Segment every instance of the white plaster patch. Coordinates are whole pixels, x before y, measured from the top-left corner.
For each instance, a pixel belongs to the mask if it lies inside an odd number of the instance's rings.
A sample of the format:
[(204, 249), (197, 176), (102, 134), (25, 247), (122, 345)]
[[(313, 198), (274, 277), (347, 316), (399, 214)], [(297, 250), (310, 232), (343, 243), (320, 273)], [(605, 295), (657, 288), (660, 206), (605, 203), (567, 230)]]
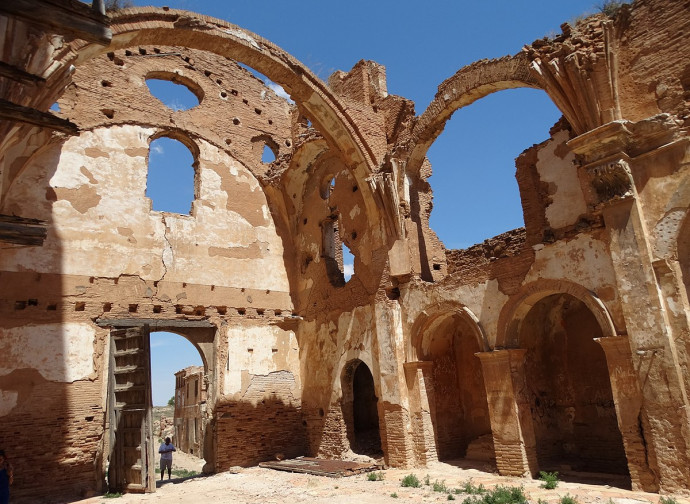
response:
[(276, 327), (230, 327), (227, 332), (229, 355), (229, 370), (225, 370), (224, 388), (223, 393), (228, 396), (242, 392), (242, 376), (244, 372), (253, 375), (268, 375), (273, 372), (284, 370), (284, 366), (279, 365), (278, 359), (283, 363), (288, 363), (288, 370), (294, 375), (297, 382), (299, 382), (299, 359), (296, 339), (293, 331), (285, 331)]
[(93, 371), (93, 343), (96, 329), (88, 325), (76, 323), (63, 323), (20, 327), (0, 330), (0, 375), (8, 374), (16, 369), (27, 368), (35, 369), (47, 380), (59, 382), (71, 382), (88, 377)]
[(541, 180), (551, 185), (556, 189), (553, 195), (553, 201), (545, 210), (547, 220), (552, 227), (557, 229), (574, 223), (578, 217), (587, 211), (586, 205), (574, 163), (574, 154), (570, 151), (562, 160), (556, 153), (556, 149), (568, 140), (568, 131), (560, 131), (554, 135), (553, 139), (548, 142), (545, 147), (539, 150), (538, 155), (537, 169)]
[(17, 405), (18, 396), (18, 392), (11, 390), (0, 390), (0, 417), (4, 416), (10, 413), (13, 408)]
[(613, 273), (612, 260), (617, 258), (609, 256), (605, 243), (583, 234), (572, 240), (552, 244), (535, 253), (535, 261), (529, 273), (525, 279), (525, 283), (544, 278), (560, 279), (567, 278), (574, 283), (578, 283), (590, 289), (596, 289), (603, 286), (616, 285), (616, 280)]

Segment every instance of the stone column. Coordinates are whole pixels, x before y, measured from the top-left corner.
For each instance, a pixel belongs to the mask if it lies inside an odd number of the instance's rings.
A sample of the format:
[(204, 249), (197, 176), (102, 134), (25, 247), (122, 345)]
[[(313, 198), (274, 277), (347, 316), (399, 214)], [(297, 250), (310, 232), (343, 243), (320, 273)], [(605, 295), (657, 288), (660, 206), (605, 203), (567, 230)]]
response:
[(655, 271), (652, 250), (648, 238), (648, 233), (633, 174), (636, 161), (625, 152), (633, 145), (638, 158), (643, 151), (646, 164), (654, 155), (657, 141), (665, 141), (664, 128), (670, 127), (662, 123), (649, 124), (636, 135), (633, 123), (619, 122), (607, 124), (573, 139), (567, 144), (587, 162), (579, 168), (587, 186), (590, 208), (603, 216), (617, 288), (631, 352), (632, 363), (642, 398), (642, 417), (648, 427), (644, 434), (648, 450), (653, 449), (657, 457), (647, 457), (652, 472), (657, 472), (661, 490), (674, 491), (690, 488), (690, 420), (688, 416), (688, 399), (671, 326)]
[(633, 364), (628, 337), (604, 337), (595, 339), (604, 350), (608, 367), (613, 398), (616, 411), (618, 424), (622, 437), (633, 489), (637, 491), (658, 492), (659, 488), (658, 479), (650, 468), (650, 459), (655, 467), (656, 454), (653, 446), (647, 446), (644, 436), (645, 430), (649, 428), (649, 423), (643, 416), (641, 409), (643, 399)]
[(526, 395), (521, 393), (525, 385), (524, 368), (525, 349), (511, 349), (477, 353), (481, 363), (485, 386), (495, 450), (497, 467), (501, 475), (536, 475), (538, 469), (534, 431), (530, 410)]
[(433, 361), (417, 361), (404, 364), (410, 404), (410, 413), (412, 424), (414, 443), (415, 457), (418, 465), (423, 465), (438, 460), (435, 431), (435, 402), (432, 371), (433, 367)]

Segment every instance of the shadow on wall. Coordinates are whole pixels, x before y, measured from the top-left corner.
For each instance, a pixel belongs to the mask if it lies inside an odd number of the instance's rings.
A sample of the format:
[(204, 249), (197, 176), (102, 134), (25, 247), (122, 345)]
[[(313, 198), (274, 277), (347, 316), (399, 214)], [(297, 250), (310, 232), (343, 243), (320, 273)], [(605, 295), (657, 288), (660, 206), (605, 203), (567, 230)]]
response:
[(0, 253), (0, 277), (5, 307), (0, 314), (0, 447), (5, 450), (14, 468), (15, 479), (11, 489), (12, 501), (19, 503), (81, 495), (88, 491), (101, 489), (99, 468), (102, 461), (101, 444), (104, 422), (101, 379), (94, 380), (94, 345), (102, 349), (102, 343), (87, 322), (81, 322), (85, 304), (66, 299), (62, 280), (63, 248), (55, 229), (53, 206), (61, 194), (48, 183), (55, 177), (62, 152), (62, 142), (51, 144), (46, 138), (42, 150), (34, 151), (31, 145), (42, 135), (27, 133), (25, 161), (0, 208), (0, 213), (45, 221), (48, 232), (44, 246), (38, 247), (6, 245)]
[(253, 466), (263, 461), (274, 460), (278, 458), (293, 458), (307, 454), (306, 428), (303, 422), (301, 408), (285, 403), (274, 394), (256, 403), (237, 401), (223, 401), (218, 403), (215, 409), (213, 430), (217, 440), (216, 471), (224, 471), (233, 466)]

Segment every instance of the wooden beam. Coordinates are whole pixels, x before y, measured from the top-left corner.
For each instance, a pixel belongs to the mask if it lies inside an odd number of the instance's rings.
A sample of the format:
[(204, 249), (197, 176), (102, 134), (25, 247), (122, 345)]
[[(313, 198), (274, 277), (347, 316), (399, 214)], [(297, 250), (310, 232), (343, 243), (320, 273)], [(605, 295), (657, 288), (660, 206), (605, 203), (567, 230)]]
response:
[(216, 326), (207, 320), (166, 319), (140, 318), (98, 318), (95, 323), (101, 327), (125, 328), (134, 327), (142, 327), (148, 325), (152, 329), (159, 330), (169, 328), (213, 328)]
[(8, 78), (22, 83), (35, 85), (36, 84), (45, 82), (45, 79), (39, 76), (27, 72), (19, 68), (0, 61), (0, 76)]
[(77, 38), (107, 46), (112, 39), (112, 33), (109, 27), (109, 18), (94, 10), (88, 5), (78, 1), (64, 0), (8, 0), (0, 2), (0, 13), (8, 14), (22, 19), (32, 24), (40, 26), (55, 33), (70, 35)]
[(0, 215), (0, 242), (10, 243), (22, 245), (42, 246), (47, 235), (47, 230), (43, 221), (13, 216)]
[(73, 123), (65, 119), (59, 118), (48, 112), (42, 112), (32, 108), (19, 105), (0, 98), (0, 119), (18, 122), (46, 128), (65, 133), (69, 135), (77, 135), (79, 131), (78, 127)]

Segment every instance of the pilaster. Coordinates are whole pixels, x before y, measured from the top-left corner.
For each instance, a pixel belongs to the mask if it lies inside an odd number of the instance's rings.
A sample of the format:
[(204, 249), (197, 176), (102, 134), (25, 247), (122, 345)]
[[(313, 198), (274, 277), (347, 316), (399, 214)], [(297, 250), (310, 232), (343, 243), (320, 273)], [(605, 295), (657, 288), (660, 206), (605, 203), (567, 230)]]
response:
[(422, 465), (438, 460), (438, 455), (434, 425), (435, 425), (435, 396), (433, 382), (433, 361), (417, 361), (404, 364), (410, 403), (410, 413), (412, 424), (416, 463)]
[(495, 450), (497, 467), (501, 475), (535, 475), (538, 470), (536, 454), (536, 445), (530, 409), (527, 398), (519, 392), (525, 388), (524, 365), (526, 349), (510, 349), (477, 353), (481, 363), (485, 386)]
[(656, 454), (653, 446), (648, 446), (645, 441), (645, 431), (649, 429), (649, 422), (641, 409), (643, 399), (636, 373), (634, 368), (629, 343), (627, 337), (621, 336), (614, 336), (594, 339), (603, 347), (606, 358), (618, 424), (622, 437), (632, 484), (633, 490), (656, 492), (660, 489), (657, 477), (651, 469), (650, 465), (656, 466)]

